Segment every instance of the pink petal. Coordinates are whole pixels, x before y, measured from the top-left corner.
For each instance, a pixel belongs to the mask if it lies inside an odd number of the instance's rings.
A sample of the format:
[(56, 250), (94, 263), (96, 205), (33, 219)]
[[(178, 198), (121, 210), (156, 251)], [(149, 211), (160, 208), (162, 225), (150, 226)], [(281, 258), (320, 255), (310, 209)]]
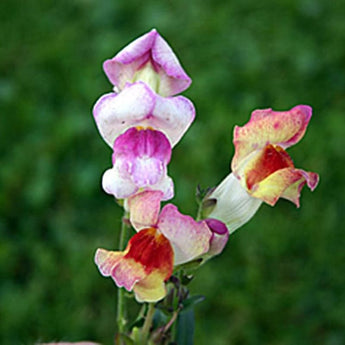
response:
[(171, 98), (164, 98), (157, 95), (156, 104), (153, 112), (153, 116), (150, 125), (151, 126), (160, 130), (165, 133), (171, 143), (172, 146), (175, 146), (180, 139), (190, 126), (193, 121), (195, 117), (195, 109), (192, 102), (188, 99), (182, 96), (179, 96)]
[(137, 126), (144, 126), (147, 119), (152, 114), (156, 101), (156, 96), (150, 88), (143, 83), (136, 83), (123, 90), (120, 94), (112, 93), (102, 96), (97, 102), (94, 107), (93, 112), (96, 123), (100, 133), (104, 140), (112, 147), (116, 138), (130, 127)]
[(152, 49), (152, 57), (155, 63), (161, 66), (161, 67), (165, 73), (161, 73), (161, 78), (159, 94), (165, 96), (169, 96), (177, 94), (182, 92), (189, 87), (191, 83), (191, 79), (185, 72), (181, 66), (176, 56), (173, 52), (171, 48), (163, 38), (158, 34), (157, 35), (154, 45)]
[(160, 203), (164, 194), (160, 191), (146, 191), (133, 196), (128, 199), (128, 207), (130, 214), (130, 220), (134, 228), (138, 231), (144, 228), (157, 226), (158, 219), (160, 208)]
[(150, 51), (154, 43), (157, 34), (154, 29), (148, 33), (140, 37), (132, 42), (119, 52), (114, 58), (106, 60), (103, 65), (104, 70), (111, 83), (119, 88), (120, 90), (124, 88), (127, 82), (132, 80), (137, 70), (150, 59)]
[(140, 188), (157, 184), (166, 174), (166, 166), (169, 162), (171, 157), (171, 147), (169, 142), (163, 133), (150, 129), (143, 129), (131, 128), (116, 139), (114, 146), (113, 163), (115, 167), (118, 163), (123, 167), (130, 176), (136, 186)]
[(170, 47), (154, 28), (148, 33), (140, 37), (131, 43), (121, 51), (112, 59), (105, 61), (103, 68), (110, 81), (121, 90), (124, 88), (127, 82), (132, 82), (136, 72), (142, 68), (148, 62), (153, 63), (153, 65), (161, 77), (158, 93), (164, 96), (170, 96), (181, 92), (190, 86), (191, 80), (184, 71), (175, 55)]
[(172, 146), (176, 145), (193, 121), (195, 116), (195, 110), (191, 101), (184, 97), (180, 96), (168, 98), (164, 98), (155, 94), (146, 84), (139, 82), (125, 88), (120, 94), (113, 93), (102, 96), (97, 102), (94, 107), (93, 112), (96, 123), (100, 133), (104, 140), (112, 147), (116, 138), (130, 128), (138, 126), (143, 127), (150, 127), (164, 133), (170, 142)]
[(171, 147), (169, 142), (163, 133), (157, 130), (141, 128), (130, 128), (122, 135), (117, 138), (114, 144), (114, 148), (113, 161), (114, 162), (117, 156), (127, 156), (130, 160), (134, 157), (143, 157), (141, 156), (155, 157), (160, 160), (166, 164), (170, 163), (171, 153)]
[(163, 133), (150, 129), (131, 128), (116, 139), (114, 145), (113, 164), (113, 168), (104, 173), (102, 183), (104, 189), (107, 193), (112, 194), (118, 199), (122, 199), (127, 198), (140, 190), (161, 190), (164, 194), (163, 199), (166, 200), (173, 197), (173, 182), (171, 178), (167, 176), (167, 164), (169, 163), (171, 155), (171, 147), (169, 142)]
[(174, 205), (168, 203), (162, 210), (158, 222), (158, 228), (170, 242), (174, 250), (175, 260), (175, 265), (184, 263), (196, 258), (201, 255), (206, 253), (209, 249), (209, 243), (212, 234), (205, 222), (197, 222), (191, 217), (186, 215), (182, 215)]
[(241, 173), (241, 168), (251, 159), (251, 155), (259, 151), (269, 144), (281, 146), (284, 149), (298, 142), (303, 137), (312, 114), (312, 110), (309, 106), (299, 105), (288, 111), (277, 112), (270, 109), (257, 110), (252, 113), (250, 121), (242, 127), (236, 126), (234, 130), (234, 136), (235, 154), (232, 163), (232, 170), (238, 177)]
[(109, 251), (102, 249), (97, 249), (95, 256), (95, 262), (99, 269), (102, 275), (106, 277), (111, 276), (118, 287), (125, 287), (128, 291), (132, 291), (134, 284), (138, 281), (142, 279), (146, 276), (145, 272), (145, 268), (139, 263), (134, 260), (126, 260), (125, 256), (128, 251), (128, 247), (125, 252), (117, 252)]

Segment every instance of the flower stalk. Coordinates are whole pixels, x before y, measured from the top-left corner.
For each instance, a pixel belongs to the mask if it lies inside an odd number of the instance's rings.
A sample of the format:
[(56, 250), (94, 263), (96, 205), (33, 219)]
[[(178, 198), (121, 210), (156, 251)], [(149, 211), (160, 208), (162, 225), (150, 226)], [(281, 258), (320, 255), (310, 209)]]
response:
[(150, 330), (152, 326), (153, 317), (155, 312), (155, 308), (154, 303), (149, 303), (147, 313), (145, 319), (144, 324), (142, 328), (140, 340), (140, 345), (146, 345), (149, 337)]
[[(124, 294), (125, 292), (123, 288), (119, 288), (117, 292), (117, 328), (119, 333), (123, 333), (125, 331), (126, 321), (126, 311), (125, 298)], [(119, 241), (119, 247), (122, 251), (125, 247), (125, 245), (127, 236), (128, 228), (129, 230), (128, 221), (129, 213), (125, 210), (122, 219), (121, 228), (120, 232)]]

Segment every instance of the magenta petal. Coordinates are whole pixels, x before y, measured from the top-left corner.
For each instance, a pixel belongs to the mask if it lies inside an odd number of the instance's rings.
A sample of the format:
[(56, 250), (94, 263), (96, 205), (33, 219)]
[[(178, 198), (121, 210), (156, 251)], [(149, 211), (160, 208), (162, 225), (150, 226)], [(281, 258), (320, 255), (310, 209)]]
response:
[(169, 163), (171, 156), (171, 147), (169, 142), (163, 133), (157, 130), (136, 128), (130, 128), (123, 134), (116, 139), (114, 146), (113, 163), (115, 162), (117, 157), (126, 157), (129, 161), (136, 159), (153, 157), (158, 160), (163, 162), (165, 165)]
[(222, 222), (216, 219), (209, 218), (205, 220), (205, 221), (212, 233), (212, 236), (210, 240), (210, 246), (209, 250), (207, 254), (210, 256), (212, 256), (220, 254), (223, 250), (227, 242), (229, 237), (229, 233), (227, 228), (225, 224)]
[(131, 128), (115, 140), (114, 147), (113, 161), (114, 167), (119, 169), (120, 174), (124, 175), (128, 174), (135, 185), (140, 188), (152, 186), (160, 182), (166, 175), (167, 170), (166, 167), (170, 160), (171, 154), (171, 147), (169, 142), (163, 133), (149, 129)]

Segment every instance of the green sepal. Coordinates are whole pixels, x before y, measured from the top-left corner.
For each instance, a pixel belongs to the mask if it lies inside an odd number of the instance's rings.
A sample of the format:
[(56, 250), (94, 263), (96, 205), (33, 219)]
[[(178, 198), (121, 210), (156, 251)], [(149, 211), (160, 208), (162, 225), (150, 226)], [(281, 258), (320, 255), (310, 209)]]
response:
[(193, 308), (196, 304), (200, 303), (205, 300), (205, 296), (201, 295), (196, 295), (189, 297), (182, 302), (183, 307), (182, 312), (184, 312), (190, 309), (191, 308)]

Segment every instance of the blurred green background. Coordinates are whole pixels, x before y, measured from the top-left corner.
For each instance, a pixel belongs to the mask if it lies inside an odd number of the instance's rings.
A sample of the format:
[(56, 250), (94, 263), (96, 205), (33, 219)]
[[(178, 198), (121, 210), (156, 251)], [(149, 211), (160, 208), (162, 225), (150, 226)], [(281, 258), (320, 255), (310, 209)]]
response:
[(194, 83), (184, 94), (195, 102), (198, 118), (174, 151), (169, 171), (175, 181), (176, 195), (173, 201), (183, 213), (195, 214), (194, 190), (199, 182), (203, 187), (216, 185), (229, 172), (229, 163), (233, 154), (232, 131), (235, 124), (244, 125), (253, 109), (271, 107), (277, 110), (286, 110), (298, 104), (312, 104), (314, 115), (304, 139), (289, 151), (298, 167), (320, 173), (321, 181), (314, 193), (303, 189), (300, 210), (282, 199), (274, 208), (264, 205), (252, 221), (232, 235), (224, 253), (203, 267), (191, 285), (192, 292), (204, 294), (207, 300), (196, 307), (196, 345), (306, 345), (343, 345), (345, 341), (344, 169), (345, 165), (345, 2), (338, 0), (247, 0), (237, 1), (201, 0), (139, 1), (129, 0), (106, 1), (100, 0), (52, 1), (5, 0), (0, 2), (1, 62), (0, 93), (1, 120), (0, 219), (0, 341), (2, 345), (31, 344), (38, 341), (89, 339), (111, 345), (115, 321), (116, 289), (112, 281), (101, 277), (92, 260), (97, 247), (115, 249), (122, 210), (100, 188), (102, 171), (110, 167), (110, 150), (100, 137), (90, 111), (99, 96), (112, 90), (101, 68), (103, 60), (111, 57), (130, 41), (154, 27), (168, 40)]

